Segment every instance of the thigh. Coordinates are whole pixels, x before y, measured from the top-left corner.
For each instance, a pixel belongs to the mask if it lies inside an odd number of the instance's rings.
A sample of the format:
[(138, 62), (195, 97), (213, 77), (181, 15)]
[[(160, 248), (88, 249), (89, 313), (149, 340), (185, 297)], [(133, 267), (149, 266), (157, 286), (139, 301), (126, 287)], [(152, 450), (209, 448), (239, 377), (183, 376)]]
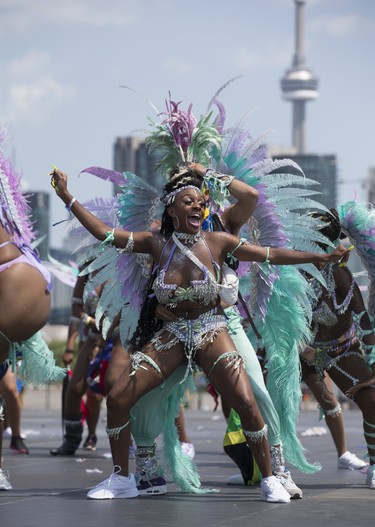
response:
[(238, 408), (239, 401), (254, 402), (254, 397), (249, 378), (246, 372), (242, 361), (235, 360), (233, 355), (231, 363), (231, 357), (218, 360), (223, 354), (237, 351), (232, 340), (227, 331), (223, 331), (218, 334), (214, 340), (197, 352), (196, 357), (196, 362), (203, 370), (217, 391), (223, 396), (230, 407)]
[(121, 374), (130, 363), (130, 358), (129, 354), (124, 347), (121, 342), (119, 338), (116, 338), (111, 353), (111, 357), (105, 373), (104, 384), (106, 393), (108, 393), (115, 382), (120, 376)]
[(154, 388), (162, 384), (167, 379), (181, 366), (187, 363), (183, 343), (178, 344), (162, 351), (158, 350), (151, 344), (146, 345), (141, 351), (130, 355), (130, 359), (110, 390), (109, 398), (122, 403), (126, 402), (130, 408), (144, 395)]
[(79, 348), (79, 352), (68, 387), (68, 392), (75, 392), (79, 391), (82, 396), (85, 392), (87, 387), (86, 377), (92, 351), (92, 348), (96, 341), (89, 337)]
[(320, 406), (324, 409), (328, 410), (333, 408), (337, 406), (338, 402), (336, 397), (332, 390), (332, 385), (326, 374), (322, 380), (319, 375), (316, 371), (314, 367), (310, 366), (306, 366), (302, 360), (302, 365), (303, 375), (302, 379), (311, 391), (316, 400)]
[(0, 380), (0, 395), (2, 395), (4, 399), (10, 396), (18, 396), (18, 392), (16, 380), (14, 373), (12, 372), (10, 368), (9, 368), (6, 373)]
[[(362, 355), (358, 352), (344, 357), (337, 362), (337, 366), (332, 366), (328, 371), (331, 378), (338, 387), (344, 393), (358, 381), (368, 378), (370, 374), (370, 371)], [(354, 401), (357, 402), (357, 393), (354, 397)], [(362, 389), (359, 393), (361, 393)]]

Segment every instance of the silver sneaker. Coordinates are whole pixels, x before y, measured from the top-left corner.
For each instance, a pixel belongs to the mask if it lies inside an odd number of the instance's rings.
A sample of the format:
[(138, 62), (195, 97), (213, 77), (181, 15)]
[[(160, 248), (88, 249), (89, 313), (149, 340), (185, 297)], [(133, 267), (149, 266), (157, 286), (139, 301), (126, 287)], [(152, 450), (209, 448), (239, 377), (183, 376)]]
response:
[(114, 471), (109, 478), (100, 483), (88, 492), (87, 497), (89, 499), (101, 500), (108, 499), (123, 499), (136, 497), (139, 495), (134, 476), (132, 473), (127, 477), (119, 475), (120, 467), (115, 465)]
[(355, 470), (363, 468), (367, 466), (369, 464), (359, 458), (354, 454), (348, 451), (341, 455), (341, 456), (338, 460), (338, 468), (343, 469)]
[(273, 476), (262, 479), (261, 486), (261, 500), (272, 503), (290, 503), (290, 496), (283, 486), (275, 476)]
[(9, 475), (8, 471), (3, 471), (5, 470), (0, 469), (0, 490), (4, 490), (4, 491), (8, 490), (12, 490), (12, 486), (9, 479)]
[(375, 465), (369, 465), (367, 470), (366, 481), (367, 486), (371, 489), (375, 489)]
[(302, 499), (303, 493), (301, 489), (297, 486), (293, 480), (289, 471), (285, 469), (283, 472), (279, 472), (275, 473), (275, 477), (289, 494), (292, 499)]

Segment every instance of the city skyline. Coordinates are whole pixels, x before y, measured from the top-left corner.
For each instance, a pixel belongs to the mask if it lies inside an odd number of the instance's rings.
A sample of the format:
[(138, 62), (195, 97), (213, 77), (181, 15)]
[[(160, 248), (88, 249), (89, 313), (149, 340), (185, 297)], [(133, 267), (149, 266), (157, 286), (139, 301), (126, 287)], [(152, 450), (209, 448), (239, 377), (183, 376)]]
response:
[[(2, 43), (0, 97), (1, 121), (11, 123), (10, 134), (13, 138), (13, 156), (17, 169), (22, 171), (29, 190), (50, 192), (51, 196), (51, 224), (66, 217), (64, 208), (49, 186), (48, 173), (54, 163), (69, 174), (71, 191), (82, 201), (98, 195), (111, 195), (110, 184), (95, 181), (88, 175), (77, 176), (82, 169), (94, 165), (111, 168), (113, 164), (113, 149), (116, 138), (131, 135), (133, 131), (148, 128), (147, 116), (156, 117), (155, 112), (143, 98), (118, 86), (125, 84), (142, 93), (162, 112), (169, 89), (174, 99), (182, 100), (185, 109), (191, 101), (196, 117), (204, 112), (214, 92), (231, 77), (243, 76), (223, 91), (220, 97), (227, 110), (227, 124), (233, 124), (250, 108), (255, 108), (246, 121), (254, 137), (269, 129), (276, 131), (266, 139), (271, 144), (291, 147), (292, 124), (290, 104), (283, 100), (279, 82), (290, 64), (294, 49), (294, 29), (295, 5), (293, 0), (237, 0), (229, 11), (226, 2), (209, 0), (204, 3), (192, 0), (184, 13), (170, 0), (80, 0), (60, 2), (39, 0), (0, 0), (0, 36)], [(336, 154), (338, 164), (339, 200), (350, 199), (357, 188), (359, 192), (369, 170), (375, 163), (373, 151), (375, 112), (372, 100), (375, 83), (375, 74), (372, 67), (373, 33), (375, 26), (375, 3), (364, 0), (307, 0), (304, 9), (304, 33), (307, 62), (319, 79), (319, 98), (307, 105), (307, 153)], [(65, 234), (64, 225), (51, 228), (51, 246), (59, 246)]]

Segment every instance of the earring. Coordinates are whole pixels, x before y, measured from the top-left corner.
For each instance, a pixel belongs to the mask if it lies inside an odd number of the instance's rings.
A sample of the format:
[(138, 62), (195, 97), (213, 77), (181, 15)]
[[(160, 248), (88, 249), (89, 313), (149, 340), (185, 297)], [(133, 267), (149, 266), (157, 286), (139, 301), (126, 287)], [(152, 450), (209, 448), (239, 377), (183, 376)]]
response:
[[(177, 230), (179, 227), (179, 221), (178, 217), (174, 216), (173, 219), (173, 225), (175, 230)], [(175, 220), (177, 220), (177, 226), (175, 221)]]

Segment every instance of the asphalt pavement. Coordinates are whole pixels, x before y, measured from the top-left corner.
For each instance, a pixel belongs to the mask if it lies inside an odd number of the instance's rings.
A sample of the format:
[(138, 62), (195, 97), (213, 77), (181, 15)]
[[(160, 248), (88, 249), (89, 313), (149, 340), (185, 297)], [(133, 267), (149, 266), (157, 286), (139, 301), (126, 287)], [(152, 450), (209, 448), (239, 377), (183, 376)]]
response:
[[(61, 413), (49, 402), (39, 406), (25, 405), (22, 424), (30, 454), (26, 455), (15, 453), (9, 449), (9, 439), (4, 439), (4, 469), (9, 469), (13, 490), (0, 493), (0, 526), (29, 527), (55, 527), (134, 526), (219, 527), (239, 525), (249, 525), (319, 527), (326, 523), (330, 527), (373, 525), (375, 508), (375, 490), (368, 489), (365, 484), (365, 473), (337, 469), (337, 458), (332, 440), (323, 422), (318, 420), (318, 412), (314, 410), (301, 410), (297, 431), (306, 449), (309, 461), (320, 461), (323, 470), (312, 475), (303, 474), (290, 467), (294, 480), (303, 490), (303, 500), (294, 500), (287, 504), (272, 504), (260, 502), (260, 487), (230, 486), (226, 484), (227, 478), (238, 471), (235, 465), (223, 452), (222, 444), (225, 427), (225, 421), (221, 413), (206, 410), (188, 409), (185, 418), (188, 432), (197, 452), (195, 458), (204, 488), (215, 488), (220, 492), (198, 495), (184, 494), (178, 491), (172, 481), (168, 480), (168, 493), (164, 496), (105, 501), (86, 500), (87, 490), (109, 475), (112, 467), (107, 440), (104, 429), (104, 408), (99, 425), (97, 450), (91, 453), (80, 448), (74, 457), (62, 458), (50, 456), (49, 450), (62, 444)], [(362, 458), (365, 451), (361, 414), (355, 410), (346, 410), (344, 414), (349, 450)], [(130, 466), (134, 472), (134, 459)]]

